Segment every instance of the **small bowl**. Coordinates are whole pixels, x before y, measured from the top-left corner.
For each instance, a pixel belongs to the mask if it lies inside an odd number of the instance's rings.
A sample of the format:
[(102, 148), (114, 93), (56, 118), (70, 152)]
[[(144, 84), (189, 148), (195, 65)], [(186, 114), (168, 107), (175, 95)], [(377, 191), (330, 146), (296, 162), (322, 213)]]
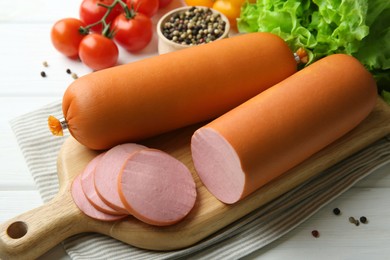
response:
[[(179, 13), (184, 13), (194, 7), (192, 6), (184, 6), (186, 7), (181, 7), (173, 10), (165, 14), (158, 22), (157, 26), (158, 44), (158, 53), (163, 54), (195, 46), (197, 45), (180, 44), (172, 41), (165, 37), (162, 32), (164, 24), (173, 16)], [(216, 10), (209, 8), (200, 6), (196, 6), (196, 8), (206, 9), (210, 9), (214, 14), (219, 14), (225, 23), (225, 29), (222, 35), (213, 41), (219, 40), (228, 37), (230, 29), (230, 25), (229, 21), (225, 15)], [(201, 44), (207, 44), (206, 42)]]

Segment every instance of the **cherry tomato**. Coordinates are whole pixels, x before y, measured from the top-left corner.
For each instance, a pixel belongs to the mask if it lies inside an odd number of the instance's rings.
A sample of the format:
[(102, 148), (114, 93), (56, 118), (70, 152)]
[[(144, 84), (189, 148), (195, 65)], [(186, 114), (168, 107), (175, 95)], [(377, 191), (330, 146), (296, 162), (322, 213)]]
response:
[(131, 18), (127, 18), (126, 14), (122, 14), (117, 17), (114, 21), (112, 25), (112, 29), (115, 30), (115, 34), (114, 38), (117, 42), (120, 45), (130, 52), (136, 52), (141, 50), (147, 46), (151, 40), (153, 35), (153, 27), (151, 18), (141, 13), (137, 13)]
[(172, 1), (173, 0), (159, 0), (159, 9), (163, 8), (169, 5)]
[(116, 65), (118, 58), (119, 53), (118, 48), (114, 42), (110, 39), (100, 34), (93, 33), (86, 36), (81, 42), (79, 48), (79, 55), (82, 62), (89, 67), (94, 70), (99, 70), (114, 66)]
[(190, 6), (203, 6), (210, 7), (210, 9), (213, 5), (215, 1), (216, 0), (185, 0), (185, 3)]
[(235, 28), (236, 26), (236, 19), (240, 16), (241, 6), (234, 5), (230, 0), (216, 0), (212, 8), (222, 13), (228, 18), (232, 28)]
[[(85, 24), (89, 25), (99, 21), (104, 16), (108, 9), (97, 4), (111, 5), (115, 0), (83, 0), (80, 6), (79, 13), (79, 17)], [(113, 21), (119, 14), (123, 12), (123, 9), (118, 3), (111, 11), (109, 15), (107, 16), (106, 21), (107, 24)], [(101, 32), (102, 30), (102, 24), (98, 24), (91, 28), (92, 31)]]
[(153, 17), (157, 12), (159, 8), (159, 0), (127, 0), (127, 6), (130, 8), (134, 8), (135, 11), (138, 12), (142, 13), (149, 17)]
[(81, 21), (74, 18), (66, 18), (58, 21), (54, 24), (51, 30), (51, 40), (54, 47), (61, 53), (68, 57), (73, 58), (78, 58), (78, 51), (79, 45), (82, 40), (85, 36), (79, 31), (80, 27), (84, 27), (86, 25)]

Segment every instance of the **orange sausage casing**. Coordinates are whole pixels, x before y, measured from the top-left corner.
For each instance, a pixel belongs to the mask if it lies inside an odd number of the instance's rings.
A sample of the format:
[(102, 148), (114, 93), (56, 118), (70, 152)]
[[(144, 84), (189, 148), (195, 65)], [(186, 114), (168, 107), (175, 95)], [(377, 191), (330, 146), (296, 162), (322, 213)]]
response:
[(350, 56), (342, 54), (336, 54), (322, 59), (305, 68), (199, 129), (194, 133), (191, 143), (191, 149), (195, 168), (205, 186), (220, 200), (226, 203), (234, 203), (245, 197), (262, 186), (268, 183), (353, 129), (373, 110), (377, 97), (376, 85), (374, 79), (356, 59)]
[(134, 142), (195, 123), (215, 118), (277, 83), (296, 72), (297, 63), (292, 52), (280, 37), (268, 33), (251, 33), (230, 38), (195, 47), (134, 62), (89, 74), (74, 81), (68, 88), (63, 97), (63, 113), (70, 132), (80, 143), (92, 149), (107, 149), (121, 143)]

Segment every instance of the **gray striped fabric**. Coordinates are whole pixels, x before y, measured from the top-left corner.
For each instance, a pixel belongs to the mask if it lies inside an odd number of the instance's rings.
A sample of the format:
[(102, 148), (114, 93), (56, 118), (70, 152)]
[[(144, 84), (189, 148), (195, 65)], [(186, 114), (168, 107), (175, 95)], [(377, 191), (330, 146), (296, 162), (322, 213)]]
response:
[[(201, 258), (210, 259), (236, 259), (249, 254), (276, 240), (300, 224), (328, 203), (351, 187), (358, 181), (368, 175), (377, 168), (390, 161), (390, 138), (383, 138), (360, 152), (325, 171), (315, 178), (310, 180), (239, 220), (198, 244), (186, 249), (168, 252), (157, 252), (139, 249), (100, 234), (80, 234), (65, 240), (63, 244), (65, 249), (72, 259), (197, 259)], [(68, 134), (61, 138), (52, 136), (47, 127), (47, 115), (62, 116), (60, 101), (14, 119), (10, 123), (26, 162), (44, 202), (49, 201), (58, 192), (58, 184), (56, 168), (56, 158), (63, 141), (67, 138)]]

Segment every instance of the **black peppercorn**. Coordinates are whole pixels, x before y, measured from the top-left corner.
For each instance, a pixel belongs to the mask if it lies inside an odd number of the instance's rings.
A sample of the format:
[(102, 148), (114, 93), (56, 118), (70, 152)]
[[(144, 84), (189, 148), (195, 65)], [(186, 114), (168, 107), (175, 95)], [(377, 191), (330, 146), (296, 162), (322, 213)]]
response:
[(42, 70), (40, 74), (42, 77), (46, 77), (46, 73), (43, 71)]
[(340, 215), (341, 212), (339, 208), (335, 208), (334, 207), (333, 212), (335, 215)]
[(67, 74), (71, 74), (71, 70), (69, 69), (67, 69), (66, 72)]
[(367, 222), (367, 218), (365, 216), (361, 216), (363, 217), (360, 217), (360, 222), (364, 224), (368, 223)]

